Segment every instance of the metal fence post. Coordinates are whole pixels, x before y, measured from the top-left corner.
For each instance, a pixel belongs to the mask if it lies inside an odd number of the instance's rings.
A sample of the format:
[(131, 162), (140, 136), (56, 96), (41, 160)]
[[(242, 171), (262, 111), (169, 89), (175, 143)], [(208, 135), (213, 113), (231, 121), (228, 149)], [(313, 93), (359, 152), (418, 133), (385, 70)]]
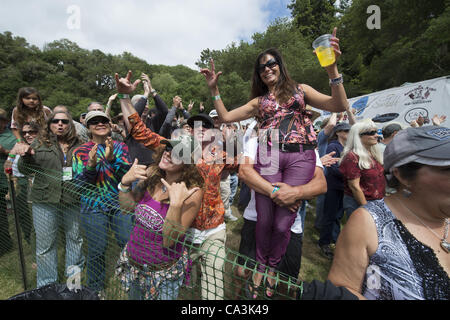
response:
[(9, 169), (5, 169), (5, 173), (7, 174), (9, 183), (9, 189), (12, 208), (14, 214), (14, 218), (17, 238), (18, 242), (19, 256), (21, 267), (22, 275), (24, 290), (27, 290), (27, 283), (25, 265), (25, 261), (23, 251), (23, 247), (21, 234), (21, 230), (19, 222), (19, 218), (16, 200), (16, 196), (15, 192), (14, 181), (11, 179), (12, 175), (12, 168), (7, 168)]

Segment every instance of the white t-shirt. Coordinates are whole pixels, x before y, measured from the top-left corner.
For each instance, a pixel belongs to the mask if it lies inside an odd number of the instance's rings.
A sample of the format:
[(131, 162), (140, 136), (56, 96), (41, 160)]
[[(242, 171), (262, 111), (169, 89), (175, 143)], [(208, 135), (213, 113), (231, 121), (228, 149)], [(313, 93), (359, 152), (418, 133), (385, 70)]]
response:
[[(254, 161), (257, 155), (258, 139), (257, 135), (253, 135), (253, 129), (257, 122), (255, 121), (251, 123), (244, 136), (243, 151), (244, 157), (248, 157)], [(251, 197), (247, 207), (245, 210), (243, 215), (245, 219), (253, 221), (257, 221), (257, 215), (255, 197), (255, 191), (251, 189)], [(301, 206), (297, 212), (297, 216), (291, 228), (292, 232), (299, 234), (303, 232), (302, 221), (300, 214), (299, 214)], [(315, 152), (316, 154), (316, 166), (323, 169), (323, 166), (320, 160), (319, 154), (316, 148)]]

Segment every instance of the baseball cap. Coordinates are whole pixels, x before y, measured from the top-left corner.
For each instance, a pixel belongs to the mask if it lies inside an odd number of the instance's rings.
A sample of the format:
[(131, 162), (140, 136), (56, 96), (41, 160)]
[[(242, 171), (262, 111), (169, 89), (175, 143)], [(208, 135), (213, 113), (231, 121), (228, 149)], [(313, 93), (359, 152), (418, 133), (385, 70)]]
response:
[(213, 118), (218, 117), (218, 114), (216, 110), (214, 109), (210, 111), (209, 116), (209, 117)]
[(428, 165), (439, 166), (445, 166), (450, 165), (450, 129), (442, 126), (424, 126), (416, 128), (409, 127), (398, 132), (393, 139), (387, 146), (384, 152), (384, 164), (385, 170), (389, 172), (394, 168), (412, 162), (416, 162)]
[(96, 117), (102, 117), (107, 119), (110, 120), (110, 119), (104, 112), (100, 111), (92, 111), (88, 112), (85, 118), (85, 123), (88, 124), (88, 122), (92, 119)]
[(334, 132), (344, 131), (349, 130), (351, 129), (351, 125), (349, 123), (345, 122), (340, 122), (336, 124), (334, 128)]
[(188, 118), (187, 122), (190, 127), (193, 128), (194, 128), (194, 122), (199, 121), (201, 121), (204, 127), (209, 129), (214, 127), (214, 122), (210, 116), (205, 114), (199, 113), (201, 114), (194, 115)]

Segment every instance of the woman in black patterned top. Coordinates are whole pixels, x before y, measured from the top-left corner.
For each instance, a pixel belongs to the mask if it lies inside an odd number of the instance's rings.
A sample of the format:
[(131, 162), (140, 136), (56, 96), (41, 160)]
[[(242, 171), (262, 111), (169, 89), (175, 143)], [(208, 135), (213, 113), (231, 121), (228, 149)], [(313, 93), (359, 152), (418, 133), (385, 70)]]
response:
[(338, 240), (334, 260), (328, 278), (337, 286), (344, 286), (361, 298), (374, 299), (409, 299), (448, 300), (450, 296), (450, 246), (449, 242), (450, 206), (450, 129), (436, 126), (427, 126), (418, 128), (410, 128), (400, 131), (387, 147), (384, 154), (384, 163), (388, 186), (397, 188), (397, 192), (381, 200), (374, 201), (356, 210), (351, 216)]

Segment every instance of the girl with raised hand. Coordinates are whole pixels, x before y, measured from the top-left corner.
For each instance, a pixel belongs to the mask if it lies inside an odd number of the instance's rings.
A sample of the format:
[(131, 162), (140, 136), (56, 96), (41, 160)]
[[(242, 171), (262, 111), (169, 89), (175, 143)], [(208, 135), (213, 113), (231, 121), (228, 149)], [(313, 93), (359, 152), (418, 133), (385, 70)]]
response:
[[(188, 253), (183, 244), (185, 240), (185, 234), (199, 212), (203, 196), (203, 179), (194, 164), (185, 164), (173, 160), (175, 156), (171, 152), (172, 148), (182, 142), (190, 150), (192, 138), (188, 136), (181, 136), (175, 140), (161, 140), (166, 149), (159, 148), (156, 154), (155, 163), (147, 169), (145, 165), (139, 165), (137, 158), (129, 171), (123, 177), (119, 187), (119, 198), (123, 213), (134, 212), (136, 222), (128, 242), (119, 259), (116, 274), (120, 279), (125, 290), (129, 292), (129, 298), (135, 300), (169, 300), (176, 299), (188, 266)], [(132, 185), (139, 180), (141, 181), (132, 189)]]

